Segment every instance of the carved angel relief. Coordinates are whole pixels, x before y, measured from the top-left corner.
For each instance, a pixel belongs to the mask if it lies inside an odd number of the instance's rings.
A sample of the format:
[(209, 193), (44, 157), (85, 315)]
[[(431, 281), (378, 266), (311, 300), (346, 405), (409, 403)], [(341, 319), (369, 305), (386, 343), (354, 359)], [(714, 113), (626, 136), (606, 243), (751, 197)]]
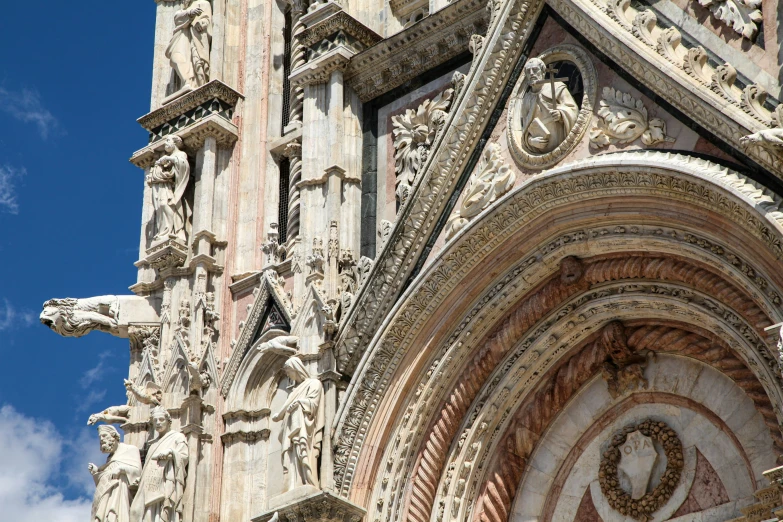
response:
[(643, 144), (647, 146), (652, 146), (662, 143), (672, 143), (674, 139), (666, 135), (666, 124), (661, 118), (649, 118), (648, 111), (642, 101), (611, 87), (604, 87), (597, 114), (599, 118), (590, 133), (590, 146), (596, 148), (604, 147), (613, 144), (628, 144), (640, 138)]
[(408, 109), (405, 113), (392, 117), (395, 154), (396, 193), (398, 202), (400, 206), (404, 204), (415, 181), (417, 175), (426, 161), (430, 149), (438, 133), (443, 126), (454, 94), (454, 89), (450, 88), (442, 92), (432, 99), (424, 101), (416, 110)]
[(515, 174), (503, 161), (500, 144), (492, 143), (485, 148), (478, 166), (472, 175), (465, 189), (460, 205), (447, 223), (446, 237), (447, 241), (468, 224), (469, 220), (477, 215), (500, 197), (508, 192), (513, 188), (515, 180)]

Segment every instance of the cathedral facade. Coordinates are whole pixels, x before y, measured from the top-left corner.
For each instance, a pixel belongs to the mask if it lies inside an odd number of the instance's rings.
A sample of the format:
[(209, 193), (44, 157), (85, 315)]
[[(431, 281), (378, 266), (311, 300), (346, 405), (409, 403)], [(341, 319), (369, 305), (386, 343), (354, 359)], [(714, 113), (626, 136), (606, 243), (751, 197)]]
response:
[(91, 522), (546, 522), (768, 521), (783, 518), (783, 195), (783, 4), (773, 0), (158, 0), (150, 112), (137, 120), (150, 136), (130, 158), (143, 178), (138, 274), (127, 295), (53, 299), (45, 302), (40, 321), (62, 336), (113, 335), (129, 339), (128, 401), (89, 416), (107, 463), (90, 466), (96, 485)]

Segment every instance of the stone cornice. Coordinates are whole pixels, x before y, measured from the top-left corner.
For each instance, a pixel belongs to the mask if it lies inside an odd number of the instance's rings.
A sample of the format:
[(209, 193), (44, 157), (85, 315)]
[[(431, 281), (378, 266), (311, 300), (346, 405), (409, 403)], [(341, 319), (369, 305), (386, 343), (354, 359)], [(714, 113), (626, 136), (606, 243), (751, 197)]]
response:
[[(232, 147), (238, 138), (238, 128), (231, 122), (215, 114), (214, 114), (202, 119), (176, 133), (183, 141), (188, 152), (194, 153), (202, 147), (207, 137), (211, 136), (215, 138), (219, 146)], [(165, 140), (159, 140), (135, 152), (130, 159), (130, 162), (140, 168), (145, 169), (151, 167), (154, 163), (156, 153), (163, 153)]]
[(475, 33), (483, 34), (486, 29), (488, 18), (486, 3), (479, 0), (459, 0), (399, 33), (356, 55), (351, 61), (346, 72), (346, 82), (356, 91), (364, 103), (401, 85), (425, 71), (441, 64), (454, 57), (467, 51), (470, 36)]
[(421, 6), (428, 6), (428, 3), (421, 0), (390, 0), (389, 4), (394, 14), (399, 17), (403, 17), (408, 15)]
[(347, 66), (352, 56), (355, 54), (344, 46), (339, 46), (314, 60), (306, 63), (291, 73), (290, 78), (291, 84), (296, 85), (305, 85), (327, 83), (332, 72), (338, 70), (344, 70)]
[(244, 97), (242, 95), (227, 85), (218, 80), (213, 80), (205, 85), (178, 98), (138, 119), (138, 123), (147, 130), (151, 131), (156, 128), (209, 100), (216, 98), (232, 106), (236, 106), (239, 99)]
[(301, 34), (301, 43), (308, 48), (318, 43), (325, 38), (341, 30), (348, 35), (353, 37), (365, 47), (369, 47), (379, 42), (383, 38), (344, 11), (340, 11), (320, 21), (319, 21), (308, 27)]

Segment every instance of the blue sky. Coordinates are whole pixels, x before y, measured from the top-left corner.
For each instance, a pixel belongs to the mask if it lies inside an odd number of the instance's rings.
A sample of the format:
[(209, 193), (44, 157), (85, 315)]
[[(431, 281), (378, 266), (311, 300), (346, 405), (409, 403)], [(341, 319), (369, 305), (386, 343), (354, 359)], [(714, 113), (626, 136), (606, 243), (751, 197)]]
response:
[(133, 151), (145, 146), (146, 134), (135, 120), (149, 110), (155, 11), (154, 0), (131, 2), (4, 2), (0, 25), (0, 232), (0, 357), (0, 507), (0, 522), (87, 521), (92, 487), (86, 463), (99, 458), (95, 429), (85, 427), (88, 414), (125, 401), (122, 379), (127, 373), (128, 341), (97, 332), (80, 339), (62, 339), (39, 323), (37, 317), (43, 302), (50, 297), (86, 297), (105, 294), (127, 294), (136, 277), (143, 173), (127, 161)]

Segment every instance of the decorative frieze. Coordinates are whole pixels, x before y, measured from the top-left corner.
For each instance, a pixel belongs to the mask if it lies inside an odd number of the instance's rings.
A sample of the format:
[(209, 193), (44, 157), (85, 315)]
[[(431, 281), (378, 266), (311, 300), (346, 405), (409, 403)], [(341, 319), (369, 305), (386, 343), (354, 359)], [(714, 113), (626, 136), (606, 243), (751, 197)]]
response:
[(150, 143), (154, 143), (167, 135), (177, 132), (201, 119), (214, 114), (228, 121), (232, 120), (235, 107), (242, 95), (227, 85), (218, 80), (214, 80), (201, 87), (184, 95), (173, 102), (153, 111), (137, 120), (140, 125), (150, 132)]
[(461, 0), (433, 13), (414, 25), (356, 55), (351, 61), (346, 71), (346, 81), (356, 92), (364, 103), (403, 84), (428, 70), (441, 64), (454, 57), (467, 51), (470, 36), (474, 34), (485, 34), (489, 15), (485, 9), (486, 3), (478, 0)]
[(278, 521), (297, 522), (360, 522), (366, 513), (364, 509), (328, 491), (316, 491), (303, 498), (299, 498), (283, 506), (252, 518), (252, 522), (274, 522)]

